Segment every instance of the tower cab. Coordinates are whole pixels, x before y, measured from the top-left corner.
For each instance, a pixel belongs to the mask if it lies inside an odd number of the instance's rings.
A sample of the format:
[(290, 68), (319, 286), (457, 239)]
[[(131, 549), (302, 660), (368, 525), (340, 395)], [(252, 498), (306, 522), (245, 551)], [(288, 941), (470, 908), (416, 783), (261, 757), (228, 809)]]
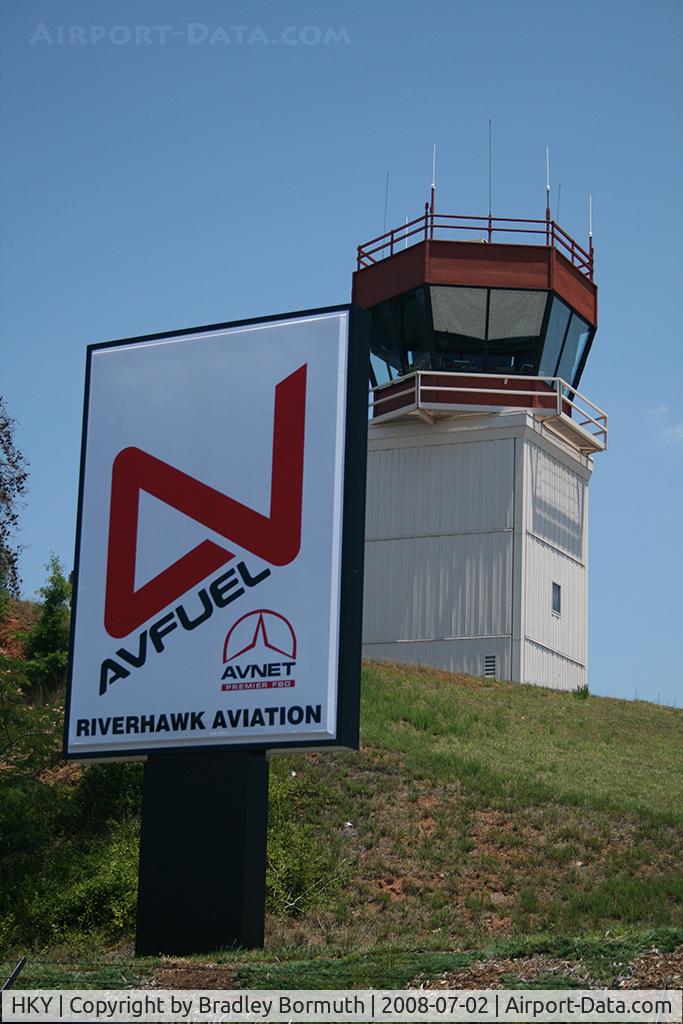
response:
[(359, 247), (353, 283), (353, 301), (372, 312), (370, 383), (373, 390), (372, 419), (412, 415), (434, 417), (513, 407), (533, 409), (584, 451), (602, 451), (606, 445), (606, 416), (577, 391), (597, 328), (597, 289), (593, 280), (593, 247), (584, 248), (553, 221), (437, 214), (427, 205), (424, 215)]

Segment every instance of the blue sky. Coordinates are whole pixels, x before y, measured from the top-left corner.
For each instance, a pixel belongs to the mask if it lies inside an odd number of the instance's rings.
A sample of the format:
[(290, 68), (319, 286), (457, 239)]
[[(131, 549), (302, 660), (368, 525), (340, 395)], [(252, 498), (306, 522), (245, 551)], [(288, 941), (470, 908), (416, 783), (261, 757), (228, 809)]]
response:
[(234, 3), (211, 0), (127, 2), (4, 0), (0, 8), (0, 391), (18, 422), (17, 442), (31, 461), (30, 495), (23, 516), (22, 575), (27, 596), (41, 584), (50, 551), (72, 564), (85, 345), (97, 341), (348, 301), (356, 245), (383, 230), (385, 174), (390, 171), (389, 223), (398, 224), (421, 209), (430, 183), (432, 143), (438, 144), (438, 205), (443, 211), (482, 213), (487, 208), (487, 119), (494, 122), (494, 214), (543, 216), (546, 145), (550, 146), (554, 192), (562, 184), (560, 222), (582, 242), (587, 236), (587, 195), (592, 193), (601, 324), (581, 388), (610, 414), (610, 450), (597, 458), (591, 493), (590, 686), (597, 693), (682, 703), (683, 671), (678, 653), (681, 609), (683, 450), (681, 302), (681, 49), (683, 5), (667, 0), (575, 0), (571, 3), (492, 0)]

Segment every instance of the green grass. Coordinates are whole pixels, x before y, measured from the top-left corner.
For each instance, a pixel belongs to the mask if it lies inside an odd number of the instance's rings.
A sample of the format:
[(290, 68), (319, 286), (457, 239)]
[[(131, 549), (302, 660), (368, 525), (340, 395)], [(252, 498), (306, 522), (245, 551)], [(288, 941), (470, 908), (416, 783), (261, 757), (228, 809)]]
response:
[(477, 686), (449, 683), (445, 674), (416, 668), (369, 666), (365, 676), (364, 705), (364, 741), (406, 754), (415, 770), (428, 770), (438, 777), (451, 778), (454, 770), (460, 770), (485, 796), (501, 786), (522, 800), (548, 795), (579, 806), (635, 811), (681, 824), (683, 820), (683, 712), (646, 703), (595, 697), (579, 701), (574, 695), (537, 687), (481, 681)]
[[(535, 952), (578, 958), (597, 982), (614, 976), (614, 964), (635, 955), (657, 936), (660, 944), (683, 942), (683, 712), (638, 702), (632, 703), (392, 665), (367, 664), (363, 672), (362, 751), (280, 756), (272, 759), (266, 948), (263, 953), (218, 952), (211, 960), (235, 965), (235, 984), (272, 987), (398, 986), (492, 956), (520, 956)], [(156, 961), (132, 961), (137, 831), (135, 820), (139, 780), (132, 765), (90, 770), (65, 787), (70, 793), (54, 835), (21, 882), (16, 920), (0, 922), (5, 957), (33, 951), (33, 971), (53, 971), (68, 981), (71, 969), (52, 961), (79, 961), (80, 982), (107, 985), (141, 983), (158, 969)], [(553, 974), (555, 988), (572, 980)]]
[[(602, 937), (568, 940), (550, 936), (491, 943), (481, 949), (456, 952), (396, 951), (391, 949), (373, 952), (359, 952), (333, 959), (294, 960), (286, 962), (255, 962), (239, 965), (238, 978), (241, 987), (266, 988), (341, 988), (346, 987), (369, 988), (405, 988), (420, 977), (432, 978), (445, 971), (451, 971), (494, 958), (519, 958), (539, 953), (580, 962), (596, 982), (608, 985), (637, 954), (649, 950), (655, 944), (660, 951), (672, 950), (683, 942), (683, 930), (671, 931), (662, 930), (630, 936), (626, 939), (609, 940)], [(510, 987), (518, 987), (513, 974), (509, 979)]]
[[(499, 959), (512, 960), (541, 955), (579, 964), (593, 985), (611, 987), (624, 975), (635, 958), (656, 948), (663, 955), (683, 944), (683, 929), (658, 929), (647, 932), (635, 932), (623, 937), (588, 936), (581, 938), (543, 936), (509, 939), (487, 944), (480, 949), (458, 951), (400, 950), (389, 947), (345, 953), (332, 950), (312, 956), (309, 950), (292, 948), (279, 950), (276, 956), (268, 952), (224, 952), (213, 956), (208, 964), (195, 957), (173, 962), (173, 969), (184, 968), (188, 973), (188, 987), (202, 987), (202, 976), (223, 965), (232, 968), (234, 987), (262, 989), (285, 989), (398, 988), (418, 985), (447, 971), (454, 971)], [(98, 988), (145, 987), (157, 980), (158, 971), (166, 969), (167, 962), (152, 958), (132, 961), (128, 956), (114, 954), (108, 962), (71, 964), (65, 961), (49, 963), (38, 959), (29, 960), (17, 983), (20, 988)], [(555, 972), (550, 976), (541, 973), (532, 986), (546, 988), (587, 987), (581, 977), (565, 977)], [(521, 979), (512, 965), (500, 981), (510, 988), (532, 987)], [(9, 973), (13, 963), (0, 961), (0, 973)], [(183, 987), (181, 976), (173, 987)]]
[(481, 945), (493, 938), (543, 933), (569, 935), (683, 924), (683, 714), (677, 710), (594, 697), (588, 698), (532, 687), (477, 680), (407, 667), (370, 664), (363, 675), (363, 752), (291, 758), (272, 767), (296, 795), (298, 807), (315, 834), (331, 838), (342, 885), (334, 885), (335, 868), (329, 866), (330, 889), (304, 915), (268, 920), (272, 942), (353, 949), (387, 943), (403, 949), (420, 942), (431, 947)]

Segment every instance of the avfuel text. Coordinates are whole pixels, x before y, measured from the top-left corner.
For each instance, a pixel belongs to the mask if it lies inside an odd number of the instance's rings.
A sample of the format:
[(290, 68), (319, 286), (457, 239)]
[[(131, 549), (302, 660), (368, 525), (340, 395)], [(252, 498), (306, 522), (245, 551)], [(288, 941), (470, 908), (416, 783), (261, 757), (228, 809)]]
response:
[(185, 604), (181, 604), (165, 614), (139, 633), (135, 643), (118, 649), (113, 657), (107, 658), (100, 664), (99, 695), (104, 695), (112, 684), (131, 675), (132, 670), (143, 668), (150, 654), (160, 654), (165, 651), (168, 637), (179, 628), (186, 631), (192, 631), (210, 619), (216, 609), (223, 609), (244, 595), (248, 589), (255, 587), (271, 575), (271, 570), (267, 568), (253, 575), (242, 560), (237, 565), (218, 576), (211, 583), (197, 591)]

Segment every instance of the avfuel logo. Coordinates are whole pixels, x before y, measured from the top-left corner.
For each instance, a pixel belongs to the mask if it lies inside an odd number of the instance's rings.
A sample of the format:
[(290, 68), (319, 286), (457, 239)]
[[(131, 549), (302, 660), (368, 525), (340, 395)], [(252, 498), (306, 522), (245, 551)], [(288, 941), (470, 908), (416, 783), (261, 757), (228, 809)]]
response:
[[(149, 654), (161, 654), (166, 648), (165, 638), (176, 629), (192, 631), (208, 620), (216, 609), (222, 609), (271, 575), (271, 569), (252, 570), (242, 560), (197, 591), (187, 603), (185, 594), (235, 557), (235, 552), (207, 539), (136, 590), (135, 579), (140, 491), (144, 491), (273, 566), (285, 566), (294, 561), (300, 551), (303, 490), (306, 387), (307, 365), (302, 366), (275, 386), (271, 475), (270, 508), (268, 517), (134, 446), (124, 449), (113, 459), (104, 623), (108, 635), (128, 640), (100, 665), (99, 693), (103, 696), (114, 682), (143, 667)], [(131, 639), (131, 634), (151, 619), (155, 620)], [(174, 608), (157, 618), (159, 612), (183, 598)]]
[(290, 688), (295, 686), (296, 681), (293, 675), (296, 667), (297, 651), (297, 638), (291, 623), (281, 614), (269, 609), (258, 609), (244, 615), (233, 624), (226, 637), (223, 650), (224, 667), (221, 690), (225, 692), (250, 690)]

